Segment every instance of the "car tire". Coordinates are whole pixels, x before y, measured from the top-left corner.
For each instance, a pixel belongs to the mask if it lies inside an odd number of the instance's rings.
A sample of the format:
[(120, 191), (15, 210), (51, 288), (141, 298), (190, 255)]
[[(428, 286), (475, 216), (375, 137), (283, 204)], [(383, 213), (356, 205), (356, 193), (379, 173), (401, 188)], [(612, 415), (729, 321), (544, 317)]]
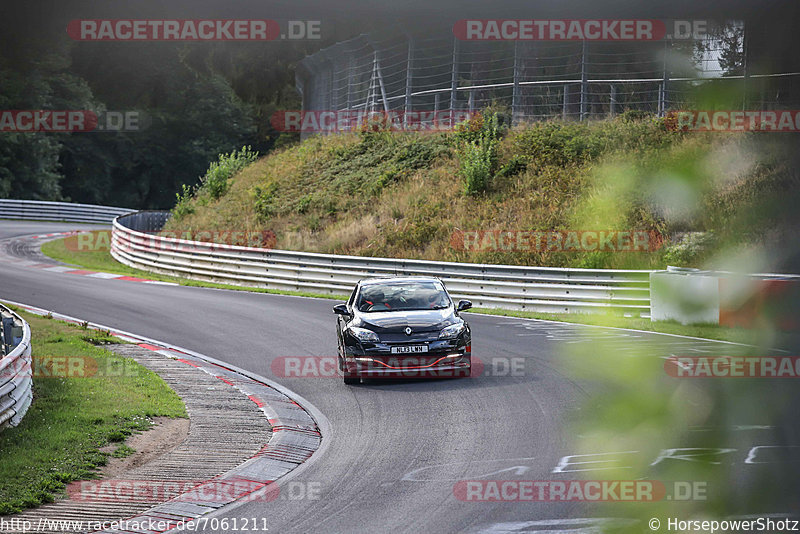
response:
[(343, 375), (343, 381), (345, 385), (355, 385), (360, 383), (360, 377), (347, 372), (346, 367), (346, 362), (344, 356), (344, 351), (340, 342), (338, 346), (338, 364), (339, 370)]
[(360, 377), (345, 373), (343, 376), (343, 381), (345, 385), (356, 385), (360, 383)]

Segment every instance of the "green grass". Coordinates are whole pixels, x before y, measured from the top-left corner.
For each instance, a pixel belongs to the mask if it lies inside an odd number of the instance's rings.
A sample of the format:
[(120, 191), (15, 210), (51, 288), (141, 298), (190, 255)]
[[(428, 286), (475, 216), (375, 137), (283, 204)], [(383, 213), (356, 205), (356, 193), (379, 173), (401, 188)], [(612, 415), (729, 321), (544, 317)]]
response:
[[(160, 278), (156, 275), (128, 267), (118, 262), (109, 254), (108, 249), (100, 250), (72, 250), (76, 247), (67, 247), (67, 237), (55, 240), (47, 242), (42, 245), (41, 249), (44, 254), (52, 258), (67, 264), (75, 265), (88, 270), (99, 271), (139, 277), (146, 275), (147, 278), (167, 281), (167, 277)], [(174, 281), (171, 277), (168, 281)]]
[[(103, 333), (18, 311), (31, 326), (34, 354), (38, 357), (91, 357), (100, 369), (121, 370), (125, 372), (104, 373), (108, 376), (78, 377), (48, 377), (34, 376), (34, 400), (28, 412), (18, 427), (3, 430), (0, 435), (0, 515), (5, 515), (52, 501), (63, 494), (67, 482), (96, 477), (98, 467), (106, 465), (109, 454), (99, 450), (110, 443), (123, 441), (131, 434), (149, 429), (152, 425), (151, 418), (161, 416), (176, 418), (188, 417), (183, 403), (177, 394), (156, 374), (130, 360), (97, 346), (120, 341)], [(112, 456), (131, 453), (122, 444)]]
[(114, 458), (124, 458), (129, 456), (135, 453), (135, 449), (127, 445), (123, 444), (115, 449), (111, 456)]

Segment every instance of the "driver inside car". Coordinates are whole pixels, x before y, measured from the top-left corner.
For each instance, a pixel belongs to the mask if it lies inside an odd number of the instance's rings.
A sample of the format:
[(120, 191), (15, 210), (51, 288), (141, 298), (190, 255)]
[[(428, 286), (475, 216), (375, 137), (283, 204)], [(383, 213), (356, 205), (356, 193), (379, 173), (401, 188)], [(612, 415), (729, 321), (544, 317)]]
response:
[(375, 291), (363, 296), (363, 300), (359, 307), (359, 311), (367, 311), (390, 310), (391, 306), (387, 301), (386, 294), (381, 290), (379, 289)]

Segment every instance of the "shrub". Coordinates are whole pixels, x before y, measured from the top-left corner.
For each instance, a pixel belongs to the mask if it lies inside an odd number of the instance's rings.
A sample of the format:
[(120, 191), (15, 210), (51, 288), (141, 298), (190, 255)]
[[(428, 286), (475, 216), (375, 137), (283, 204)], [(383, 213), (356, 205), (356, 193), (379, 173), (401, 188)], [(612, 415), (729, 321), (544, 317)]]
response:
[(713, 232), (688, 232), (679, 237), (676, 243), (665, 248), (664, 255), (664, 260), (667, 265), (680, 266), (680, 267), (699, 266), (714, 247), (716, 239)]
[(264, 188), (257, 186), (253, 189), (254, 209), (259, 218), (263, 221), (268, 219), (276, 214), (275, 195), (278, 189), (277, 184), (270, 182)]
[(175, 206), (172, 210), (172, 220), (179, 221), (184, 217), (194, 213), (195, 209), (191, 202), (192, 199), (195, 193), (195, 189), (185, 184), (182, 184), (182, 192), (176, 194), (177, 201)]
[(501, 167), (497, 174), (498, 176), (507, 177), (514, 176), (525, 171), (527, 167), (527, 161), (522, 157), (515, 155), (505, 164)]
[(495, 148), (494, 142), (490, 141), (488, 142), (467, 143), (462, 150), (461, 168), (460, 171), (461, 175), (464, 180), (465, 194), (473, 195), (487, 191), (493, 172), (493, 166), (492, 161)]
[[(465, 141), (461, 149), (461, 160), (460, 175), (464, 180), (465, 194), (474, 195), (487, 190), (497, 165), (497, 146), (500, 135), (500, 130), (497, 113), (493, 113), (487, 120), (481, 116), (479, 134), (476, 139), (475, 132), (468, 125), (456, 134)], [(462, 124), (472, 123), (474, 119)]]
[(239, 151), (234, 150), (229, 154), (220, 154), (218, 162), (212, 162), (209, 167), (204, 176), (200, 179), (201, 183), (200, 190), (206, 193), (213, 199), (217, 199), (227, 192), (229, 178), (247, 166), (258, 158), (258, 152), (253, 152), (250, 146), (245, 146)]

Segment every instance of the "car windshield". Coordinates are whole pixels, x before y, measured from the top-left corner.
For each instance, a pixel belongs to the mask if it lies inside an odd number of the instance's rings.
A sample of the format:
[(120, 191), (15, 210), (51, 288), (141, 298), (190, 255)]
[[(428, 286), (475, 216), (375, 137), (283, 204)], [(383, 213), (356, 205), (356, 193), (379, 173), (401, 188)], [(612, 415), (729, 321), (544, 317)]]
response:
[(375, 312), (441, 309), (450, 306), (450, 300), (442, 284), (436, 281), (406, 281), (404, 282), (392, 282), (364, 285), (361, 289), (357, 303), (358, 310), (362, 312)]

